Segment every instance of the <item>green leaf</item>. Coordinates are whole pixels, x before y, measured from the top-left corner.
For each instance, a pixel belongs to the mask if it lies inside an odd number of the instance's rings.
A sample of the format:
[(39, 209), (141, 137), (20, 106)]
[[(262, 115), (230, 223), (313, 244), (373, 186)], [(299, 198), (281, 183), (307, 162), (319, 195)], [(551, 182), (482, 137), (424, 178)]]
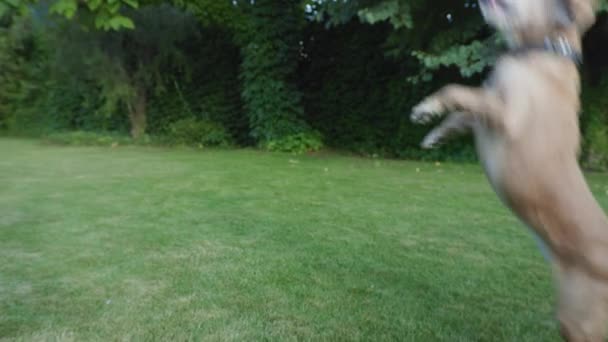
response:
[(69, 19), (73, 18), (77, 10), (77, 4), (76, 0), (59, 0), (50, 7), (50, 12), (63, 16)]
[(130, 18), (120, 15), (112, 17), (108, 20), (106, 24), (106, 28), (108, 27), (114, 30), (127, 29), (132, 29), (136, 28), (133, 22)]
[(384, 1), (374, 6), (357, 11), (359, 16), (363, 21), (373, 24), (381, 21), (385, 21), (389, 19), (397, 14), (399, 10), (399, 4), (397, 0), (392, 0), (388, 1)]
[(93, 11), (97, 10), (101, 5), (102, 4), (102, 0), (89, 0), (88, 2), (87, 0), (87, 5), (90, 10)]
[(107, 13), (99, 13), (95, 18), (94, 23), (95, 21), (95, 27), (98, 29), (106, 29), (107, 22), (108, 22), (110, 18)]
[(121, 8), (121, 3), (119, 2), (114, 2), (116, 3), (112, 3), (105, 6), (104, 9), (108, 11), (108, 12), (112, 14), (118, 14)]

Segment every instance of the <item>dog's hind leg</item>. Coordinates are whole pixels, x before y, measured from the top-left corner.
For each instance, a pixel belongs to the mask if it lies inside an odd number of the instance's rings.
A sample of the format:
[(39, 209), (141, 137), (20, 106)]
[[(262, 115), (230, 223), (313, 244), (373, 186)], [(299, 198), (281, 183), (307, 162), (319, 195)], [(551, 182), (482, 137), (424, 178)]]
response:
[(558, 285), (558, 302), (557, 317), (560, 324), (560, 331), (564, 339), (569, 342), (603, 342), (607, 335), (608, 309), (608, 284), (592, 276), (583, 269), (565, 266), (556, 265), (556, 274)]

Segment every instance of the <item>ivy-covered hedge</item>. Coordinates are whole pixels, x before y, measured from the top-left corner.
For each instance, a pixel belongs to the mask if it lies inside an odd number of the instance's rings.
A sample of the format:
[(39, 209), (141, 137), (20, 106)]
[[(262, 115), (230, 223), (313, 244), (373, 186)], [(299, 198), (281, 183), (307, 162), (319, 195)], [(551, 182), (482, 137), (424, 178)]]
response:
[(303, 12), (292, 0), (259, 0), (247, 7), (247, 28), (237, 32), (237, 39), (241, 47), (242, 62), (241, 67), (241, 79), (243, 83), (242, 95), (251, 128), (251, 136), (262, 147), (277, 151), (295, 151), (316, 150), (322, 146), (321, 135), (313, 130), (304, 119), (304, 112), (301, 93), (297, 86), (299, 80), (294, 77), (298, 64), (300, 49), (299, 43), (303, 37), (301, 29), (304, 23)]

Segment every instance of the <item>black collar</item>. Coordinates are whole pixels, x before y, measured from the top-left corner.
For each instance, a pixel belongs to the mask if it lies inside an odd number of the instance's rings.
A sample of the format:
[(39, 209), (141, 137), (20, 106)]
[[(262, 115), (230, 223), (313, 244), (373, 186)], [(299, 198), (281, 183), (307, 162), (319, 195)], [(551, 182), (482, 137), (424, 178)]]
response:
[(573, 49), (569, 41), (563, 36), (558, 37), (553, 39), (548, 37), (545, 38), (543, 44), (532, 44), (521, 46), (511, 50), (511, 53), (516, 55), (520, 54), (524, 54), (535, 51), (543, 51), (552, 53), (556, 55), (570, 59), (573, 62), (578, 65), (582, 64), (582, 55), (578, 52)]

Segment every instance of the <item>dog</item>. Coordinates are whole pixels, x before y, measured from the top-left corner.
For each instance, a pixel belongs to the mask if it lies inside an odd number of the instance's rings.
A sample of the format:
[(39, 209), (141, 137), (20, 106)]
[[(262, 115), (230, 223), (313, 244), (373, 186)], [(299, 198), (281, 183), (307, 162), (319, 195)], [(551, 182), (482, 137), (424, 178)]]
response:
[(472, 130), (478, 155), (490, 184), (500, 199), (539, 239), (553, 268), (558, 298), (556, 313), (561, 335), (566, 341), (604, 341), (607, 335), (608, 311), (608, 219), (591, 192), (578, 163), (580, 144), (578, 117), (580, 106), (580, 78), (576, 64), (581, 60), (581, 36), (595, 21), (595, 3), (588, 0), (479, 0), (479, 6), (486, 21), (506, 37), (509, 49), (496, 63), (487, 81), (480, 87), (470, 87), (454, 84), (445, 86), (413, 108), (410, 119), (416, 123), (424, 124), (451, 113), (440, 125), (429, 133), (422, 142), (423, 147), (430, 148), (451, 136)]

